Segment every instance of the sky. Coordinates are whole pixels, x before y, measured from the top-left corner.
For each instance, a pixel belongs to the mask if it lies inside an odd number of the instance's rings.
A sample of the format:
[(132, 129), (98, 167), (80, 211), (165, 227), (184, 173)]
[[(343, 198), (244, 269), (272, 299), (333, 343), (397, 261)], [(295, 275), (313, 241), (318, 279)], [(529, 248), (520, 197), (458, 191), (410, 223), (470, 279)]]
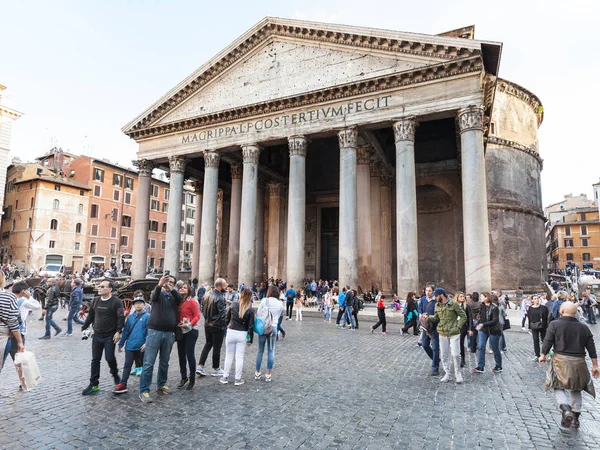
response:
[(432, 34), (474, 24), (477, 39), (503, 42), (503, 50), (499, 75), (521, 85), (536, 94), (544, 105), (544, 121), (539, 131), (539, 149), (543, 159), (542, 190), (544, 206), (559, 201), (568, 193), (593, 195), (591, 185), (600, 179), (600, 149), (592, 134), (599, 126), (595, 113), (600, 105), (600, 90), (598, 86), (600, 35), (597, 30), (600, 13), (600, 2), (593, 0), (530, 0), (491, 2), (465, 0), (377, 1), (340, 0), (291, 2), (275, 1), (240, 1), (214, 2), (183, 0), (60, 1), (0, 0), (0, 19), (3, 44), (0, 50), (0, 83), (8, 88), (4, 93), (13, 108), (25, 114), (14, 124), (11, 147), (13, 155), (27, 161), (45, 153), (54, 145), (77, 154), (88, 154), (128, 165), (136, 157), (137, 145), (121, 132), (121, 128), (178, 83), (267, 15), (273, 16)]

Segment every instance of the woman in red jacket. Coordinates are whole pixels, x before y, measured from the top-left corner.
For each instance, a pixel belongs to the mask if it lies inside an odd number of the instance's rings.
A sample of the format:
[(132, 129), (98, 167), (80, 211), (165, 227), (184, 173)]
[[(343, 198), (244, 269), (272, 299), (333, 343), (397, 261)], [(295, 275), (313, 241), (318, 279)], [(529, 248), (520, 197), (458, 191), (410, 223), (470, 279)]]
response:
[(385, 296), (381, 295), (377, 304), (378, 322), (373, 326), (371, 326), (371, 333), (381, 325), (382, 327), (382, 334), (387, 334), (386, 329), (385, 303), (384, 305)]
[[(179, 389), (191, 390), (195, 382), (195, 377), (196, 359), (194, 354), (196, 342), (198, 338), (198, 324), (200, 317), (199, 306), (188, 284), (184, 283), (178, 291), (182, 296), (182, 301), (179, 306), (179, 322), (178, 326), (181, 330), (182, 336), (177, 342), (181, 379), (177, 387)], [(186, 365), (186, 359), (189, 366), (189, 378)]]

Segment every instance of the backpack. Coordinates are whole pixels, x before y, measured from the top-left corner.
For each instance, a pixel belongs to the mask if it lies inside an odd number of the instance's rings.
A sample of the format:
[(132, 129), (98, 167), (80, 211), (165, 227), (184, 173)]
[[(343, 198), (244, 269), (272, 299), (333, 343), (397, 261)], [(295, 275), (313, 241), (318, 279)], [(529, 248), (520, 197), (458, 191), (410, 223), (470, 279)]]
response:
[(272, 315), (269, 310), (268, 303), (268, 298), (266, 298), (261, 301), (257, 311), (256, 316), (254, 323), (254, 331), (259, 335), (271, 335), (272, 331)]

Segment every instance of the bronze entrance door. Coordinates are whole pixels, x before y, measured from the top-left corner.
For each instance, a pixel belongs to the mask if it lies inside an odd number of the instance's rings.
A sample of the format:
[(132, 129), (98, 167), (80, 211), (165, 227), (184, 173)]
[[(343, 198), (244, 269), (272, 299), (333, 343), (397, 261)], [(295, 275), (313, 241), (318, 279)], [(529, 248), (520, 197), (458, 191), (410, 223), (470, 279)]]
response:
[(339, 208), (335, 207), (321, 209), (321, 268), (320, 273), (322, 279), (333, 280), (337, 280), (339, 273)]

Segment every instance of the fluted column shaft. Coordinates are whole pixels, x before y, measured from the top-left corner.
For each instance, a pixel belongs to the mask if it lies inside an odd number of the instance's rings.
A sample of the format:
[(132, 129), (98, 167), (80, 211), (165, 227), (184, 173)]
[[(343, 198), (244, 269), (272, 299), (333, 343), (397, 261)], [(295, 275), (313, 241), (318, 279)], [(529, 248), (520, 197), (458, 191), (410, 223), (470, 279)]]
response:
[(200, 243), (202, 212), (202, 195), (203, 181), (197, 181), (194, 183), (196, 214), (194, 224), (194, 236), (193, 240), (192, 263), (192, 279), (198, 277), (199, 263), (199, 255)]
[(340, 178), (339, 201), (339, 279), (340, 287), (348, 285), (355, 290), (358, 286), (358, 250), (357, 243), (358, 239), (357, 232), (357, 186), (356, 177), (357, 155), (356, 155), (358, 132), (356, 126), (342, 130), (338, 134), (340, 150)]
[(255, 256), (256, 242), (256, 215), (257, 193), (258, 171), (258, 162), (260, 151), (260, 147), (255, 144), (249, 144), (242, 147), (243, 159), (243, 171), (242, 196), (240, 237), (239, 260), (239, 270), (238, 283), (243, 283), (247, 286), (251, 286), (255, 276), (255, 266), (256, 260)]
[(491, 277), (490, 256), (486, 177), (483, 138), (483, 108), (475, 106), (471, 106), (458, 111), (458, 121), (461, 138), (461, 172), (462, 184), (465, 278), (466, 292), (480, 291), (491, 291)]
[(416, 121), (415, 117), (406, 117), (393, 124), (396, 148), (396, 210), (398, 294), (403, 299), (409, 291), (419, 292), (419, 269), (417, 215), (416, 190), (416, 174), (414, 148)]
[(179, 270), (180, 252), (181, 230), (183, 195), (183, 187), (186, 161), (184, 158), (176, 156), (169, 157), (170, 179), (170, 185), (169, 206), (167, 220), (166, 248), (165, 253), (165, 270), (169, 270), (177, 278)]
[(307, 141), (305, 137), (301, 136), (293, 136), (288, 138), (288, 142), (290, 154), (290, 173), (289, 178), (288, 201), (287, 242), (287, 279), (289, 284), (297, 288), (302, 285), (305, 275), (305, 260), (304, 256), (305, 238), (305, 224), (306, 220), (305, 216), (306, 202), (306, 161)]
[(212, 151), (204, 151), (204, 158), (205, 164), (202, 206), (202, 214), (199, 269), (198, 277), (200, 283), (206, 282), (210, 285), (214, 282), (216, 255), (217, 212), (219, 153)]
[(227, 279), (230, 283), (235, 284), (238, 278), (240, 243), (240, 222), (242, 195), (242, 164), (236, 163), (231, 165), (231, 174), (232, 180), (229, 223), (228, 255), (227, 266)]
[(372, 227), (371, 197), (370, 190), (371, 183), (370, 178), (370, 147), (364, 146), (357, 149), (357, 204), (360, 205), (360, 212), (357, 216), (358, 238), (358, 275), (359, 285), (364, 291), (370, 290), (372, 282), (372, 247), (371, 243)]
[(132, 279), (138, 279), (145, 278), (147, 266), (148, 241), (149, 229), (149, 219), (151, 188), (151, 181), (153, 165), (150, 161), (146, 160), (134, 161), (134, 164), (138, 169), (137, 206), (135, 216), (132, 262), (131, 273)]
[(257, 192), (257, 200), (256, 235), (255, 266), (255, 276), (254, 280), (258, 285), (263, 281), (264, 271), (264, 228), (265, 206), (265, 180), (259, 176)]

